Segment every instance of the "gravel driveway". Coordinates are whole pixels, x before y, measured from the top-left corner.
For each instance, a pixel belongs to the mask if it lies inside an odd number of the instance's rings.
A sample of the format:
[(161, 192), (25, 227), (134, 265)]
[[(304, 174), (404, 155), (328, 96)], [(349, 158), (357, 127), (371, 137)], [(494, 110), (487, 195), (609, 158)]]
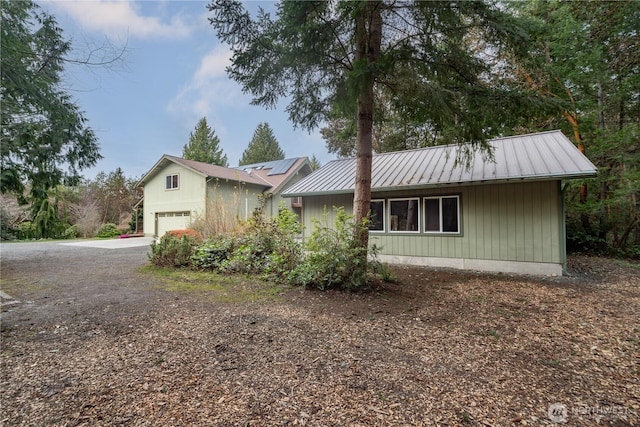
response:
[(4, 298), (1, 318), (3, 330), (26, 323), (36, 327), (40, 324), (67, 321), (78, 316), (98, 317), (116, 307), (133, 306), (148, 298), (149, 284), (134, 272), (148, 261), (150, 238), (127, 239), (66, 242), (26, 242), (2, 244), (0, 248), (0, 260), (2, 288), (6, 295), (13, 297), (15, 301)]
[(570, 264), (579, 274), (569, 278), (538, 278), (419, 268), (393, 268), (398, 280), (365, 295), (288, 289), (264, 302), (214, 300), (211, 292), (241, 292), (243, 286), (265, 286), (250, 277), (237, 279), (233, 288), (225, 288), (224, 279), (204, 275), (203, 281), (172, 288), (162, 276), (139, 271), (147, 261), (148, 247), (100, 248), (50, 242), (3, 244), (0, 249), (2, 289), (20, 303), (3, 304), (0, 361), (0, 426), (251, 426), (280, 425), (338, 426), (477, 426), (552, 425), (563, 419), (567, 425), (640, 426), (640, 264), (595, 258), (574, 258)]

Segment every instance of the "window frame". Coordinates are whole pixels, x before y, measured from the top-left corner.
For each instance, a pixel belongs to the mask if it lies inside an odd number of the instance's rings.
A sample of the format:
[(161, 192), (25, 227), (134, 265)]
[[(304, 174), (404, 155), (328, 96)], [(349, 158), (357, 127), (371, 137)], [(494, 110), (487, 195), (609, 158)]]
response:
[[(396, 234), (400, 233), (419, 234), (421, 233), (422, 227), (421, 208), (420, 197), (406, 197), (402, 198), (387, 198), (388, 204), (387, 212), (388, 214), (388, 232)], [(417, 225), (416, 230), (393, 230), (391, 225), (391, 217), (392, 219), (391, 208), (392, 202), (398, 202), (401, 201), (417, 201)]]
[[(174, 174), (169, 174), (165, 176), (165, 190), (169, 191), (172, 190), (176, 190), (180, 188), (180, 176), (179, 172)], [(168, 184), (168, 179), (171, 179), (171, 182), (172, 186), (170, 187), (166, 184)], [(175, 178), (176, 185), (175, 187), (173, 186), (174, 180), (174, 176)]]
[[(423, 233), (430, 235), (461, 235), (462, 233), (460, 195), (456, 194), (449, 194), (445, 195), (441, 195), (427, 196), (423, 197), (423, 217), (424, 226)], [(443, 231), (443, 220), (442, 199), (456, 199), (457, 231)], [(427, 211), (426, 207), (427, 205), (427, 200), (433, 200), (435, 199), (439, 200), (438, 209), (439, 231), (426, 230), (427, 224), (427, 217), (426, 219)]]
[[(386, 199), (371, 199), (370, 204), (380, 202), (382, 203), (382, 220), (379, 222), (383, 225), (381, 230), (376, 230), (369, 228), (369, 232), (374, 233), (385, 233), (387, 229), (386, 222), (386, 218), (387, 214), (386, 209)], [(371, 208), (370, 211), (371, 213)]]

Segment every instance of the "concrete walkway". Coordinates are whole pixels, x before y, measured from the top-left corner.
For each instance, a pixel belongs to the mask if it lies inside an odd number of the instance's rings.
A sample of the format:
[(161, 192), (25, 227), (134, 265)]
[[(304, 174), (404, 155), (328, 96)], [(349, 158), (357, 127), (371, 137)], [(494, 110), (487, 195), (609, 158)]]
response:
[(154, 239), (151, 237), (133, 237), (129, 238), (123, 238), (104, 240), (95, 240), (79, 241), (60, 243), (60, 245), (86, 247), (106, 249), (118, 249), (145, 246), (149, 246)]

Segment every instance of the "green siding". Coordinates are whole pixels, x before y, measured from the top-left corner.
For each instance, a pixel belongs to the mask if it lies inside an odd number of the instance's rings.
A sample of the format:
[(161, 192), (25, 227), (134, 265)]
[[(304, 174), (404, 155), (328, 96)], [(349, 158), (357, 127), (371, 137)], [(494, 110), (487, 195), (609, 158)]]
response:
[[(145, 226), (144, 231), (146, 236), (153, 236), (155, 233), (155, 219), (157, 213), (166, 212), (180, 212), (189, 211), (193, 215), (204, 211), (204, 205), (205, 179), (203, 176), (193, 172), (177, 164), (173, 164), (166, 167), (147, 182), (144, 187), (144, 222)], [(179, 174), (179, 187), (176, 189), (166, 189), (166, 175)]]
[(231, 217), (241, 220), (245, 220), (250, 217), (259, 204), (258, 197), (263, 191), (262, 187), (249, 184), (241, 184), (235, 181), (224, 180), (220, 179), (211, 179), (208, 183), (208, 192), (207, 196), (208, 200), (208, 204), (207, 209), (214, 209), (215, 212), (223, 212)]
[[(564, 255), (562, 236), (562, 224), (560, 188), (557, 181), (534, 182), (433, 188), (418, 193), (405, 191), (378, 193), (373, 194), (373, 199), (383, 199), (420, 196), (420, 212), (423, 216), (423, 197), (435, 195), (460, 195), (461, 225), (462, 234), (458, 235), (435, 235), (403, 233), (370, 233), (371, 241), (382, 248), (381, 253), (391, 255), (535, 262), (562, 263)], [(335, 217), (332, 206), (344, 206), (348, 213), (352, 212), (353, 194), (305, 197), (303, 201), (303, 221), (306, 236), (313, 230), (313, 218), (322, 219), (326, 208), (328, 224), (332, 224)], [(384, 206), (388, 211), (388, 202)]]

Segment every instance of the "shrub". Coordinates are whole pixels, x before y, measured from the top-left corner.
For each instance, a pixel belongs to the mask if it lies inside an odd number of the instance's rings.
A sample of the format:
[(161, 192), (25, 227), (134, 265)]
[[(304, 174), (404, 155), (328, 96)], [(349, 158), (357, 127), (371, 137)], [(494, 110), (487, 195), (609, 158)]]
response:
[(161, 267), (182, 267), (189, 266), (197, 244), (195, 240), (187, 235), (183, 235), (180, 239), (169, 234), (165, 234), (161, 238), (159, 242), (152, 242), (151, 247), (151, 252), (149, 256), (150, 261), (155, 265)]
[(25, 222), (20, 223), (17, 229), (17, 235), (19, 239), (29, 239), (36, 238), (37, 232), (32, 222), (28, 221), (23, 221)]
[(167, 232), (170, 235), (179, 239), (186, 235), (187, 236), (191, 238), (195, 241), (198, 242), (202, 242), (203, 239), (201, 234), (197, 231), (193, 229), (179, 229), (177, 230), (171, 230)]
[(296, 240), (297, 236), (300, 231), (300, 226), (295, 215), (290, 211), (282, 207), (275, 218), (266, 218), (262, 205), (254, 211), (253, 215), (241, 228), (237, 228), (236, 235), (231, 237), (232, 241), (228, 246), (232, 251), (225, 262), (219, 267), (225, 271), (250, 274), (267, 274), (279, 280), (300, 262), (302, 253), (301, 245)]
[(275, 218), (267, 218), (264, 213), (263, 205), (254, 211), (253, 216), (239, 227), (236, 227), (234, 233), (219, 235), (210, 239), (198, 248), (193, 257), (193, 264), (196, 268), (217, 270), (223, 272), (267, 275), (277, 280), (285, 280), (289, 272), (302, 261), (302, 245), (296, 240), (301, 228), (296, 216), (290, 211), (282, 207)]
[(305, 249), (309, 252), (303, 261), (290, 271), (288, 278), (291, 284), (317, 288), (323, 290), (333, 288), (355, 291), (366, 288), (368, 282), (366, 264), (363, 269), (361, 263), (367, 263), (365, 252), (358, 244), (356, 237), (357, 227), (366, 227), (366, 224), (354, 224), (352, 216), (346, 214), (343, 208), (336, 208), (336, 216), (335, 227), (323, 226), (319, 221), (315, 221), (315, 229), (308, 240)]
[(121, 233), (116, 224), (112, 223), (106, 223), (101, 226), (98, 230), (96, 234), (96, 237), (103, 238), (109, 238), (118, 236), (123, 233)]
[(76, 225), (73, 225), (66, 228), (63, 234), (63, 238), (68, 239), (74, 239), (78, 237), (78, 230)]
[(192, 259), (194, 268), (203, 269), (219, 270), (223, 268), (225, 264), (232, 255), (236, 245), (235, 239), (231, 236), (219, 236), (209, 240), (202, 244), (196, 249)]
[(15, 231), (12, 227), (8, 212), (5, 210), (4, 206), (0, 206), (0, 240), (11, 240), (15, 239), (15, 234), (14, 236)]

